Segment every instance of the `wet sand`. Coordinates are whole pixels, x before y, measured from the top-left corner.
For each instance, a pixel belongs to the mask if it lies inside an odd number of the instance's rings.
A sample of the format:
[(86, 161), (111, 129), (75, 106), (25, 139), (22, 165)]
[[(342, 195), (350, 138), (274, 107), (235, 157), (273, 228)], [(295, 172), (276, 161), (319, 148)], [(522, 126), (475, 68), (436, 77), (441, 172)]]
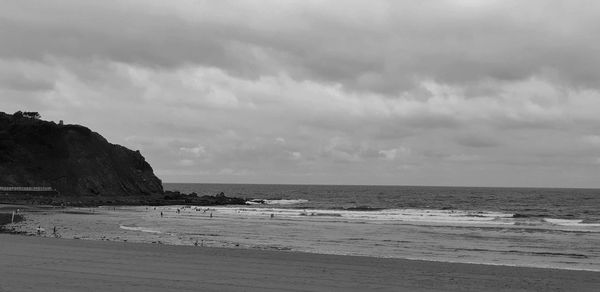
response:
[(516, 291), (520, 290), (553, 291), (600, 291), (600, 272), (594, 272), (432, 262), (394, 259), (313, 254), (293, 252), (163, 245), (157, 244), (95, 241), (47, 238), (31, 236), (0, 234), (0, 291), (371, 291)]

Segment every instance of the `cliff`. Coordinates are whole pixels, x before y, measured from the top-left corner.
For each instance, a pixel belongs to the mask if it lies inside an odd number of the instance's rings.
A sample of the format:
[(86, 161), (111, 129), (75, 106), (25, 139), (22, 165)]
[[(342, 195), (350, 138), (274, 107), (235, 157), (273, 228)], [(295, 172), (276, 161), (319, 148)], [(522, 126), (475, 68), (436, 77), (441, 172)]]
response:
[(151, 166), (147, 163), (139, 151), (132, 151), (122, 146), (109, 143), (105, 138), (85, 127), (77, 125), (64, 125), (41, 120), (36, 116), (17, 114), (12, 115), (0, 112), (0, 186), (36, 187), (41, 186), (51, 187), (59, 192), (55, 196), (77, 198), (104, 198), (151, 197), (163, 194), (162, 182), (153, 174)]

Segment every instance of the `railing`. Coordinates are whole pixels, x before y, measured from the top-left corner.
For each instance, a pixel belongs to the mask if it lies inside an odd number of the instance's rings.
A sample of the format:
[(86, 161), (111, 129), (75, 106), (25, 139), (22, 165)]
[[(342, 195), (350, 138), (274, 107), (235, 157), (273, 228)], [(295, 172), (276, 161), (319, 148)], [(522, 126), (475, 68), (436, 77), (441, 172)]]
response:
[(51, 187), (0, 187), (0, 191), (19, 191), (38, 192), (42, 192), (53, 191), (55, 190)]

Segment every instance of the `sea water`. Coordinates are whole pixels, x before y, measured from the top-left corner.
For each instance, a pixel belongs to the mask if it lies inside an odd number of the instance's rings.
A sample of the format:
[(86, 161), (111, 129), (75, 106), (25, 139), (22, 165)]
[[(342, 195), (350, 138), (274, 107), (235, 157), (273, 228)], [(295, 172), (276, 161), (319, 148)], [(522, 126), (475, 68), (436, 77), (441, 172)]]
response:
[[(39, 222), (59, 226), (62, 236), (86, 239), (117, 240), (171, 244), (289, 250), (317, 253), (415, 259), (424, 260), (600, 271), (600, 190), (572, 189), (495, 188), (376, 186), (255, 185), (206, 184), (165, 184), (166, 189), (201, 195), (212, 195), (223, 192), (228, 196), (248, 198), (248, 206), (165, 206), (105, 207), (55, 214)], [(38, 224), (35, 215), (29, 226)]]

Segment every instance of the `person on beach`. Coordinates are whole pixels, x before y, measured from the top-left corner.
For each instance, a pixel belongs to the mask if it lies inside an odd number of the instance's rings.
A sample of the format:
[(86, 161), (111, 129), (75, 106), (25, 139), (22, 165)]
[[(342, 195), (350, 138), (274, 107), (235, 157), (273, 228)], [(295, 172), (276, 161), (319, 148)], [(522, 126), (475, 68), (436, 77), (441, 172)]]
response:
[(211, 219), (213, 217), (213, 213), (211, 211), (210, 216)]
[(163, 212), (161, 210), (160, 215), (162, 219), (163, 216)]
[(56, 226), (54, 226), (53, 229), (53, 235), (56, 236), (56, 232), (57, 232)]

